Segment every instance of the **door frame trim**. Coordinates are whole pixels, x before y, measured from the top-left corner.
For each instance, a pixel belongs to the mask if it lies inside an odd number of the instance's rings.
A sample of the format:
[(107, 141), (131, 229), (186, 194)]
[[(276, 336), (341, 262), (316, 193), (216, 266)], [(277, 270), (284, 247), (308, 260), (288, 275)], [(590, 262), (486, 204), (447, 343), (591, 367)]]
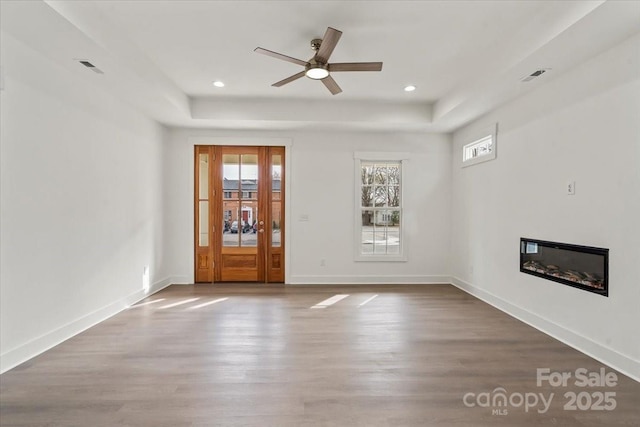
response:
[[(194, 158), (195, 146), (200, 145), (243, 146), (281, 146), (285, 147), (285, 175), (287, 178), (285, 181), (285, 218), (287, 218), (285, 238), (285, 271), (284, 284), (290, 284), (291, 264), (291, 237), (292, 231), (291, 198), (291, 151), (293, 147), (293, 138), (287, 137), (245, 137), (231, 136), (227, 137), (223, 136), (190, 136), (186, 138), (190, 149), (189, 160)], [(190, 264), (189, 283), (195, 283), (195, 272), (193, 267), (195, 264), (195, 252), (193, 249), (195, 246), (195, 233), (190, 233), (190, 248), (189, 252), (190, 260)], [(191, 196), (192, 201), (195, 196), (195, 183), (193, 178), (195, 175), (195, 165), (192, 160), (187, 163), (189, 163), (189, 185), (188, 189)], [(194, 204), (190, 202), (189, 211), (189, 217), (190, 227), (193, 227), (193, 218), (195, 218)]]

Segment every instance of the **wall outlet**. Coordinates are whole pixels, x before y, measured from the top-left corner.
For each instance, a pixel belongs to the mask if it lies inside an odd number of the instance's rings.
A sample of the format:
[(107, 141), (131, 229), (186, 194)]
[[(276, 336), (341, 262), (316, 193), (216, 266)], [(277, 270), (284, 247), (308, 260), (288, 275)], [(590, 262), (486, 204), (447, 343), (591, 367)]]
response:
[(568, 195), (575, 195), (575, 188), (576, 182), (574, 181), (568, 181), (566, 186), (567, 194)]

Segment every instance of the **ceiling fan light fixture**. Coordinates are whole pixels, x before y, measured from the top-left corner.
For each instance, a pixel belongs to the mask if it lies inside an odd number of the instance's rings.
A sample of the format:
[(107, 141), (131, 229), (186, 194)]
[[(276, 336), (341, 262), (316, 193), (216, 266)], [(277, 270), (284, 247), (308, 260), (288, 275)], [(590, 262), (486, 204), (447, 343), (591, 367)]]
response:
[(215, 87), (220, 88), (224, 87), (225, 85), (222, 81), (216, 80), (218, 81), (214, 81), (213, 84)]
[(322, 39), (313, 39), (311, 42), (312, 49), (316, 52), (310, 60), (305, 61), (259, 47), (255, 48), (255, 52), (305, 67), (303, 70), (271, 85), (274, 87), (280, 87), (295, 81), (305, 76), (314, 80), (320, 80), (332, 95), (337, 95), (343, 91), (331, 75), (334, 72), (371, 71), (382, 71), (383, 62), (362, 62), (340, 63), (330, 63), (330, 57), (342, 34), (342, 32), (334, 28), (328, 27)]
[(407, 92), (411, 92), (416, 90), (416, 86), (414, 85), (408, 85), (404, 87), (404, 91)]
[(324, 67), (323, 67), (316, 65), (316, 66), (308, 68), (305, 73), (307, 77), (308, 77), (315, 80), (320, 80), (325, 78), (329, 75), (329, 71)]

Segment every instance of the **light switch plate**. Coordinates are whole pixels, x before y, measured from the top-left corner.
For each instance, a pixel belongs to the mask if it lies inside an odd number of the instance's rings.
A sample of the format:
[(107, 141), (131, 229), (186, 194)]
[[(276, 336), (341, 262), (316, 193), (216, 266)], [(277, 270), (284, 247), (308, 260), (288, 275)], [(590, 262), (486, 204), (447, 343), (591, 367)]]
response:
[(566, 191), (567, 189), (567, 195), (575, 195), (575, 188), (576, 182), (571, 180), (567, 182)]

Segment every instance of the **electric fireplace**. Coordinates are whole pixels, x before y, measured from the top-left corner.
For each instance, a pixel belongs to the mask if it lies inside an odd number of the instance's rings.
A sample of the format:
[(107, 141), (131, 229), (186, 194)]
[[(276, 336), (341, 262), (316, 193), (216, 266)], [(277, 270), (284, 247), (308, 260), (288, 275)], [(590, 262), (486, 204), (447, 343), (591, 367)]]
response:
[(524, 273), (529, 274), (608, 297), (608, 255), (609, 249), (538, 240), (532, 239), (520, 238), (520, 271)]

